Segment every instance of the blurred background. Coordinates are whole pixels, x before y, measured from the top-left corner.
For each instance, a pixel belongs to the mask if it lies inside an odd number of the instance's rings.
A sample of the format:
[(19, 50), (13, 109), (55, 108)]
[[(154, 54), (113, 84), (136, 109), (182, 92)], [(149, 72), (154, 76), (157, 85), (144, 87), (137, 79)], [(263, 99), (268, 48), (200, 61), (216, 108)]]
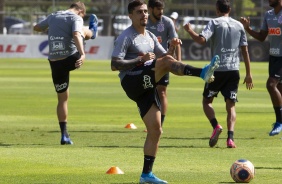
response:
[[(33, 32), (32, 27), (35, 23), (41, 20), (54, 11), (67, 9), (74, 0), (0, 0), (0, 34), (39, 34)], [(85, 18), (85, 24), (87, 25), (89, 15), (93, 13), (97, 15), (100, 20), (99, 23), (99, 35), (104, 36), (116, 36), (123, 30), (129, 26), (131, 22), (127, 15), (127, 5), (130, 0), (83, 0), (87, 9), (87, 15)], [(173, 12), (177, 12), (179, 16), (176, 23), (181, 27), (185, 22), (191, 22), (199, 32), (210, 18), (216, 18), (215, 9), (215, 4), (216, 0), (166, 0), (165, 15), (169, 16)], [(251, 16), (251, 23), (254, 29), (259, 29), (263, 18), (264, 12), (269, 8), (267, 0), (232, 0), (232, 9), (231, 16), (237, 20), (242, 16)], [(181, 28), (178, 33), (180, 38), (188, 38), (189, 36)]]

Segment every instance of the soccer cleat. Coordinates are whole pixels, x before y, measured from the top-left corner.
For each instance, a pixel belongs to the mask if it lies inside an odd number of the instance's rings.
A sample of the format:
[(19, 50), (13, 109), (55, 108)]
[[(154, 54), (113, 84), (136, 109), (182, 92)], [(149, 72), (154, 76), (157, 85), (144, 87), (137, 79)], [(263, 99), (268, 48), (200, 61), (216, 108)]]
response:
[(227, 148), (236, 148), (236, 146), (233, 140), (231, 139), (227, 139)]
[(215, 55), (212, 59), (210, 63), (210, 64), (207, 65), (202, 68), (202, 72), (201, 72), (200, 76), (205, 82), (210, 83), (214, 81), (214, 77), (213, 74), (214, 72), (219, 66), (220, 61), (218, 60), (220, 59), (218, 55)]
[(64, 135), (62, 135), (61, 141), (61, 145), (70, 144), (72, 145), (73, 143), (69, 137), (68, 138)]
[(270, 131), (269, 136), (273, 136), (279, 134), (282, 130), (282, 123), (278, 122), (277, 122), (273, 124), (273, 129)]
[(89, 28), (92, 32), (93, 35), (92, 35), (91, 39), (95, 39), (98, 35), (98, 29), (97, 31), (98, 25), (98, 19), (96, 15), (95, 14), (91, 14), (90, 17), (89, 24)]
[(151, 172), (147, 174), (143, 173), (141, 174), (140, 181), (139, 183), (142, 184), (148, 183), (153, 184), (166, 184), (169, 182), (160, 179), (157, 177)]
[(221, 125), (217, 125), (216, 128), (215, 127), (209, 141), (209, 145), (210, 147), (214, 147), (217, 143), (219, 136), (220, 135), (222, 131), (222, 127)]

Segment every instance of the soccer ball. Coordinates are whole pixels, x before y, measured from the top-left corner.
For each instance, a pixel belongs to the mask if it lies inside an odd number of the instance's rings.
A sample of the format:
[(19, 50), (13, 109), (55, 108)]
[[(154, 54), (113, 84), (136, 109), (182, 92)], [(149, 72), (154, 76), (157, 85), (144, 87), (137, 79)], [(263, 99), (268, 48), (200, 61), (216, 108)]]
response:
[(238, 183), (248, 183), (254, 178), (255, 172), (254, 166), (249, 160), (241, 159), (240, 160), (236, 160), (232, 165), (230, 169), (230, 174), (233, 180)]

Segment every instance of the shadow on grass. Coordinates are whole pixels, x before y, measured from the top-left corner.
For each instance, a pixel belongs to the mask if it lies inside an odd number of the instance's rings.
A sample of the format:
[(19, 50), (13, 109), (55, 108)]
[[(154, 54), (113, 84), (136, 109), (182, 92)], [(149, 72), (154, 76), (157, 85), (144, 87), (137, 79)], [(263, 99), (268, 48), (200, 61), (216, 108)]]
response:
[(20, 146), (44, 146), (47, 144), (10, 144), (0, 143), (0, 147), (5, 147)]
[(11, 144), (0, 143), (0, 147), (9, 147), (13, 145)]
[(276, 170), (282, 170), (282, 167), (255, 167), (255, 169), (263, 169)]
[[(75, 131), (77, 130), (73, 130), (68, 133), (71, 133), (75, 132), (78, 133), (111, 133), (109, 134), (114, 133), (136, 133), (139, 131), (134, 131), (130, 130), (126, 131), (116, 131), (108, 130), (110, 131), (96, 130), (83, 130), (77, 131), (79, 130)], [(48, 131), (48, 133), (58, 133), (61, 131)]]
[[(209, 137), (191, 137), (193, 138), (189, 137), (163, 137), (160, 139), (165, 139), (180, 140), (207, 140), (211, 138)], [(257, 138), (251, 137), (247, 138), (235, 138), (237, 139), (246, 140), (250, 140), (255, 139)], [(226, 138), (218, 138), (221, 139), (225, 139), (226, 141)]]

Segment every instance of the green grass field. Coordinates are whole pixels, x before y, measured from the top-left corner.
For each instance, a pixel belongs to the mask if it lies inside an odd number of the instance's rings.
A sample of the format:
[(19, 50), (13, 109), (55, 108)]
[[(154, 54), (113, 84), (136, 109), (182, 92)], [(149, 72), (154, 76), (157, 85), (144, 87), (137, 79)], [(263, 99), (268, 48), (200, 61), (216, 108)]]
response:
[[(145, 127), (140, 118), (135, 103), (127, 98), (120, 85), (117, 73), (110, 70), (110, 61), (86, 61), (82, 68), (71, 73), (68, 128), (75, 145), (60, 145), (60, 133), (55, 111), (57, 100), (51, 79), (49, 65), (46, 59), (0, 59), (0, 183), (67, 183), (121, 184), (138, 183), (143, 164), (143, 146), (146, 135), (143, 131)], [(282, 144), (281, 135), (273, 137), (268, 136), (272, 124), (275, 120), (272, 105), (265, 86), (268, 64), (253, 62), (252, 71), (255, 88), (249, 92), (242, 83), (244, 76), (244, 64), (241, 63), (241, 78), (238, 97), (237, 110), (237, 123), (235, 129), (235, 142), (238, 148), (234, 149), (226, 149), (226, 116), (224, 100), (220, 94), (214, 102), (217, 118), (223, 127), (223, 132), (215, 148), (210, 148), (208, 144), (212, 129), (202, 110), (201, 102), (204, 82), (200, 79), (195, 77), (179, 77), (171, 75), (168, 91), (169, 106), (159, 150), (154, 167), (154, 173), (159, 177), (173, 184), (234, 183), (229, 173), (230, 167), (235, 160), (242, 158), (249, 159), (255, 166), (256, 172), (255, 179), (250, 183), (263, 184), (276, 184), (281, 183), (282, 165)], [(126, 174), (120, 175), (110, 175), (105, 172), (112, 166), (117, 166)], [(134, 130), (124, 129), (126, 123), (134, 123), (138, 128)], [(202, 66), (208, 62), (188, 62), (196, 66)]]

